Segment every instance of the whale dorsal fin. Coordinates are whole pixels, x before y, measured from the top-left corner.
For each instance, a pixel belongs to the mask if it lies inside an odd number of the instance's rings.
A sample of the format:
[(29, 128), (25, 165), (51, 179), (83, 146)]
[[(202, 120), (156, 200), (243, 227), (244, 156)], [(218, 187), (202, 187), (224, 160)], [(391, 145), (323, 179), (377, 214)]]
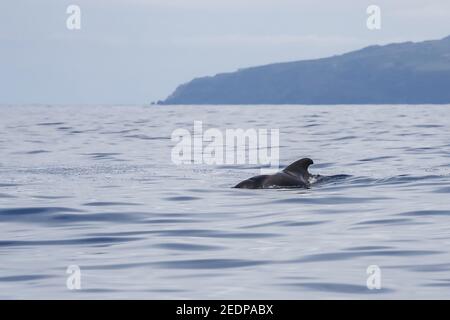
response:
[(308, 158), (303, 158), (291, 164), (283, 170), (283, 172), (292, 174), (293, 175), (297, 176), (302, 177), (306, 180), (308, 180), (310, 176), (309, 171), (308, 173), (308, 168), (312, 163), (313, 165), (313, 160), (312, 160)]

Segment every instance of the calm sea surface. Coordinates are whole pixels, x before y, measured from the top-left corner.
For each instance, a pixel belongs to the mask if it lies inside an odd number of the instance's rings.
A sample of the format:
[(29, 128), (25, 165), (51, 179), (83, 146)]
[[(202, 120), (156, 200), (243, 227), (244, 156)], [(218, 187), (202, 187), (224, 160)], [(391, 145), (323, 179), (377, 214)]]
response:
[[(238, 299), (357, 298), (450, 298), (450, 106), (166, 106), (162, 107), (116, 106), (2, 106), (0, 110), (0, 298), (234, 298)], [(179, 127), (193, 131), (194, 120), (202, 120), (205, 128), (280, 129), (280, 159), (282, 167), (302, 157), (311, 157), (315, 163), (310, 169), (313, 174), (346, 175), (304, 190), (243, 190), (231, 188), (235, 183), (260, 173), (256, 165), (174, 165), (171, 160), (171, 132)], [(81, 290), (70, 291), (66, 285), (68, 265), (78, 265), (81, 270)], [(381, 290), (369, 290), (366, 285), (367, 267), (377, 265), (381, 271)]]

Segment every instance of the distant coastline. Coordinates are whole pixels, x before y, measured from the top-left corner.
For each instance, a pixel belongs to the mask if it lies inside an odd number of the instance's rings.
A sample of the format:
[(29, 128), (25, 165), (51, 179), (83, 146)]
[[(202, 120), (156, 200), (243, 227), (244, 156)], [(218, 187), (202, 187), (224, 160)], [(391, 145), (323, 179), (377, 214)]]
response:
[(375, 45), (341, 55), (325, 58), (273, 64), (242, 69), (235, 72), (218, 74), (214, 76), (198, 78), (181, 85), (166, 99), (155, 103), (159, 105), (176, 105), (201, 104), (231, 105), (292, 104), (315, 105), (366, 104), (450, 104), (450, 36), (440, 40), (433, 40), (415, 43), (411, 42), (389, 44), (382, 46)]

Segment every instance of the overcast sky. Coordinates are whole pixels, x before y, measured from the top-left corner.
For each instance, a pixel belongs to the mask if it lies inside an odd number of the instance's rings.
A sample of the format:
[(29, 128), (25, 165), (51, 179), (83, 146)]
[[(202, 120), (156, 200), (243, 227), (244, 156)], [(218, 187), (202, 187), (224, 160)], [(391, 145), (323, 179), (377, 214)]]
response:
[[(0, 104), (147, 104), (154, 100), (163, 99), (174, 90), (177, 85), (197, 77), (235, 70), (239, 68), (270, 63), (322, 57), (349, 51), (373, 44), (382, 44), (392, 42), (437, 39), (450, 35), (450, 0), (342, 0), (338, 1), (296, 0), (43, 0), (1, 0), (0, 5)], [(371, 31), (366, 28), (366, 9), (371, 3), (381, 7), (382, 21), (381, 30)], [(67, 6), (75, 4), (81, 8), (81, 30), (68, 30), (66, 26)]]

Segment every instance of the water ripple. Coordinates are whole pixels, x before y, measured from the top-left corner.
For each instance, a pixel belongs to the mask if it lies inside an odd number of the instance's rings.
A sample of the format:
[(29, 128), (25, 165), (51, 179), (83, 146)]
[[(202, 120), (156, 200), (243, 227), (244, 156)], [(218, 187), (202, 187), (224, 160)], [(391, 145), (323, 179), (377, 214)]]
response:
[(140, 240), (143, 238), (134, 238), (120, 237), (116, 238), (112, 237), (94, 237), (92, 238), (66, 239), (58, 240), (0, 240), (0, 247), (21, 247), (25, 246), (29, 247), (42, 246), (49, 246), (72, 245), (90, 245), (105, 244), (109, 245), (117, 243), (121, 243)]
[(342, 283), (337, 283), (315, 282), (305, 282), (303, 283), (293, 283), (285, 284), (285, 286), (295, 287), (299, 287), (310, 290), (328, 293), (358, 294), (376, 294), (391, 293), (395, 290), (387, 288), (383, 288), (376, 290), (371, 290), (366, 287), (368, 286), (350, 284)]
[(269, 262), (265, 261), (257, 261), (237, 259), (199, 259), (197, 260), (179, 260), (156, 262), (155, 265), (161, 268), (182, 269), (219, 269), (238, 268), (251, 267), (266, 264)]
[(384, 256), (393, 256), (397, 257), (414, 256), (432, 255), (442, 253), (442, 251), (428, 250), (371, 250), (369, 251), (340, 252), (314, 254), (303, 257), (293, 261), (298, 262), (317, 262), (328, 261), (345, 260), (354, 258), (359, 257)]
[(450, 210), (417, 210), (419, 211), (415, 211), (405, 212), (398, 215), (405, 216), (450, 216)]

